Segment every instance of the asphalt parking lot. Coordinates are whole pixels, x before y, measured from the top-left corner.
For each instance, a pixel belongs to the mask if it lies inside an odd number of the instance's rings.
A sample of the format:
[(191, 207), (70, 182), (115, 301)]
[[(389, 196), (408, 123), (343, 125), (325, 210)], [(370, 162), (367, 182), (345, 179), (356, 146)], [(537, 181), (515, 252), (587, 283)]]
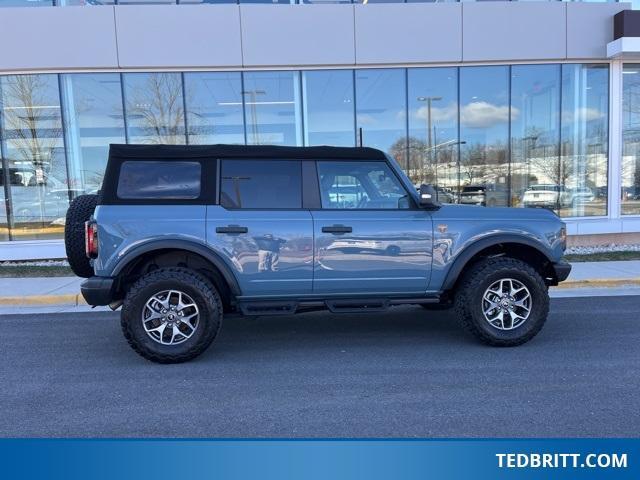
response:
[(475, 437), (636, 436), (640, 430), (640, 296), (553, 299), (550, 319), (541, 334), (529, 344), (508, 350), (481, 346), (459, 328), (452, 313), (424, 311), (421, 307), (401, 307), (385, 314), (333, 315), (319, 312), (295, 316), (228, 319), (214, 347), (194, 362), (180, 365), (156, 365), (137, 356), (122, 339), (118, 313), (7, 315), (0, 317), (0, 436), (123, 437)]

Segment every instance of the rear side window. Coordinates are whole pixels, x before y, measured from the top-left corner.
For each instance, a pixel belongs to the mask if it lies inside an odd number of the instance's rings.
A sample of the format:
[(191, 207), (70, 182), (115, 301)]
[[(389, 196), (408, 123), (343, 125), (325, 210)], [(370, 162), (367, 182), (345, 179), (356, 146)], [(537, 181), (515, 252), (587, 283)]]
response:
[(233, 209), (298, 209), (302, 207), (302, 187), (301, 162), (294, 160), (238, 160), (222, 160), (221, 167), (221, 190), (220, 203), (223, 207)]
[(200, 196), (201, 186), (201, 167), (199, 162), (175, 161), (124, 161), (121, 166), (117, 189), (117, 195), (120, 199), (131, 200), (157, 199), (178, 200), (189, 200), (196, 199)]

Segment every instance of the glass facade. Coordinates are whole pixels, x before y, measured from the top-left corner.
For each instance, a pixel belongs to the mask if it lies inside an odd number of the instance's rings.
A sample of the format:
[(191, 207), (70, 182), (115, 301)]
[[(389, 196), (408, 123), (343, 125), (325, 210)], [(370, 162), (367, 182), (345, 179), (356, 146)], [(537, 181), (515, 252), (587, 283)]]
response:
[(242, 95), (242, 80), (239, 72), (199, 72), (197, 73), (184, 73), (184, 80), (187, 129), (187, 139), (190, 144), (212, 144), (216, 143), (239, 144), (245, 144)]
[(363, 69), (355, 71), (356, 101), (356, 122), (358, 139), (356, 144), (377, 148), (390, 154), (406, 169), (407, 139), (406, 69)]
[(320, 145), (353, 146), (355, 137), (354, 92), (353, 71), (349, 70), (319, 70), (302, 72), (303, 87), (302, 89), (303, 95), (305, 134), (305, 145)]
[(300, 97), (300, 81), (299, 72), (285, 71), (266, 71), (264, 72), (248, 72), (243, 75), (244, 79), (242, 93), (244, 105), (247, 144), (302, 145)]
[(459, 204), (478, 204), (486, 206), (509, 206), (509, 149), (508, 145), (509, 129), (509, 66), (489, 66), (463, 68), (460, 72), (460, 137), (462, 142), (460, 146), (459, 179), (461, 186), (459, 193)]
[(623, 70), (622, 141), (621, 177), (621, 214), (626, 215), (640, 215), (640, 64), (626, 64)]
[[(607, 215), (609, 69), (607, 64), (542, 64), (532, 65), (296, 71), (48, 74), (0, 76), (0, 135), (1, 171), (0, 241), (62, 237), (67, 203), (77, 195), (100, 189), (109, 143), (143, 143), (196, 144), (219, 143), (250, 144), (370, 146), (384, 150), (397, 159), (415, 184), (434, 184), (440, 201), (447, 203), (551, 208), (565, 218)], [(624, 131), (621, 192), (623, 214), (640, 214), (639, 112), (640, 66), (626, 65), (624, 79)]]

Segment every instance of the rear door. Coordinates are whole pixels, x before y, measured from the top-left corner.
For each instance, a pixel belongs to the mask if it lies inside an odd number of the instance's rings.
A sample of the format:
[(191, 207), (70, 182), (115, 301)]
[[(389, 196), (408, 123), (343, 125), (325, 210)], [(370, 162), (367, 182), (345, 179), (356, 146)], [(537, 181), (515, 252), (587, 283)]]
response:
[(432, 253), (432, 220), (428, 211), (416, 208), (401, 182), (385, 161), (317, 161), (317, 172), (322, 208), (313, 210), (315, 245), (314, 293), (328, 294), (381, 293), (422, 294), (426, 291), (430, 277)]
[(302, 162), (298, 160), (256, 159), (238, 159), (220, 159), (219, 205), (207, 207), (207, 241), (218, 253), (222, 253), (238, 279), (243, 296), (280, 296), (308, 294), (312, 292), (313, 262), (313, 226), (310, 211), (303, 208), (302, 191)]

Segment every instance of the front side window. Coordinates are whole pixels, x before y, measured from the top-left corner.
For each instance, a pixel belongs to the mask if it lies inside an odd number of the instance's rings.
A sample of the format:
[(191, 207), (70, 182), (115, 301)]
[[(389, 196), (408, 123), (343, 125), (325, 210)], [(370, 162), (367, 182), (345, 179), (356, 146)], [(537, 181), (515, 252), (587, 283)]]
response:
[(223, 160), (221, 167), (221, 197), (220, 202), (223, 207), (233, 209), (297, 209), (302, 208), (302, 195), (301, 162), (296, 160), (239, 160)]
[(169, 161), (125, 161), (121, 166), (117, 190), (117, 196), (124, 200), (164, 199), (169, 200), (191, 200), (196, 199), (200, 196), (201, 174), (201, 167), (199, 162)]
[(405, 209), (409, 208), (408, 194), (385, 162), (340, 162), (326, 161), (318, 163), (318, 171), (322, 208), (329, 209)]

